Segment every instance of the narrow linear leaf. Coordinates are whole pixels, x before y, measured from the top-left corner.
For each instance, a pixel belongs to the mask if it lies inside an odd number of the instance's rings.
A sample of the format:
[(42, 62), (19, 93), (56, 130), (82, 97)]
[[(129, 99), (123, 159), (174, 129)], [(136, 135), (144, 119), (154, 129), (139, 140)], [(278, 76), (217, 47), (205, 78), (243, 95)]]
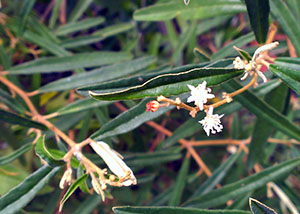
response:
[(166, 74), (157, 76), (139, 85), (135, 85), (124, 89), (107, 89), (100, 92), (89, 91), (89, 93), (93, 98), (101, 100), (112, 100), (135, 99), (147, 97), (155, 97), (161, 95), (167, 96), (178, 95), (189, 91), (188, 84), (193, 85), (197, 85), (205, 80), (207, 82), (207, 86), (217, 85), (230, 79), (241, 74), (243, 70), (239, 70), (231, 68), (197, 68), (179, 73)]
[(2, 110), (0, 110), (0, 120), (1, 120), (8, 123), (13, 124), (21, 125), (22, 126), (31, 128), (35, 128), (43, 130), (47, 130), (48, 128), (42, 124), (31, 120), (20, 116), (16, 114)]
[(65, 48), (76, 48), (82, 46), (88, 45), (99, 42), (107, 38), (127, 31), (130, 30), (135, 27), (135, 23), (120, 23), (122, 24), (118, 24), (106, 27), (93, 33), (93, 34), (85, 36), (78, 36), (74, 38), (66, 39), (61, 42), (61, 46)]
[(5, 195), (0, 198), (0, 214), (13, 214), (15, 213), (27, 205), (33, 198), (50, 180), (58, 171), (60, 167), (52, 168), (48, 166), (43, 166), (35, 172), (29, 176), (20, 184), (14, 188), (9, 192)]
[(257, 200), (252, 198), (250, 198), (249, 201), (249, 205), (252, 213), (255, 214), (277, 214), (277, 212), (271, 208), (269, 207)]
[(230, 156), (229, 158), (216, 169), (214, 171), (212, 175), (207, 179), (196, 189), (192, 195), (188, 200), (191, 200), (209, 192), (215, 188), (218, 183), (220, 183), (227, 174), (228, 172), (240, 157), (243, 156), (244, 153), (243, 152), (239, 152)]
[(203, 19), (213, 17), (239, 13), (247, 11), (245, 7), (240, 1), (236, 0), (210, 0), (192, 1), (188, 7), (183, 4), (181, 0), (175, 0), (165, 3), (158, 3), (152, 6), (146, 7), (142, 9), (135, 11), (134, 15), (134, 19), (138, 21), (156, 21), (169, 20), (179, 16), (186, 20), (197, 19)]
[(186, 181), (186, 177), (187, 177), (190, 164), (190, 157), (186, 157), (183, 162), (178, 175), (176, 181), (169, 203), (169, 206), (178, 206), (180, 203)]
[(35, 0), (24, 0), (22, 3), (20, 17), (19, 16), (20, 23), (18, 27), (18, 32), (20, 36), (23, 32), (28, 19), (28, 17), (33, 8), (34, 4), (35, 4)]
[(255, 35), (256, 39), (260, 44), (265, 43), (267, 36), (269, 27), (269, 23), (268, 21), (270, 9), (269, 2), (269, 0), (245, 0), (246, 5), (247, 7), (247, 11), (250, 19), (250, 23)]
[(247, 34), (242, 36), (234, 40), (230, 43), (221, 49), (213, 55), (212, 54), (212, 59), (217, 60), (217, 59), (221, 59), (229, 56), (233, 56), (236, 55), (236, 50), (232, 47), (236, 46), (237, 47), (241, 47), (247, 44), (255, 39), (255, 38), (253, 33), (249, 33)]
[(300, 94), (300, 70), (294, 70), (286, 68), (279, 66), (274, 65), (270, 65), (269, 70), (282, 80), (292, 89), (298, 94)]
[(143, 57), (139, 58), (129, 61), (118, 63), (112, 65), (99, 68), (87, 72), (75, 74), (69, 77), (59, 79), (59, 80), (50, 83), (42, 87), (38, 91), (41, 93), (56, 91), (70, 90), (76, 88), (103, 82), (123, 77), (141, 70), (144, 69), (155, 62), (157, 59), (153, 56), (149, 56), (147, 57)]
[[(273, 126), (269, 124), (266, 120), (259, 118), (257, 118), (255, 123), (253, 132), (249, 148), (248, 165), (250, 169), (254, 167), (254, 165), (256, 162), (261, 164), (267, 157), (265, 153), (265, 149), (267, 142), (267, 140), (274, 130)], [(281, 85), (271, 92), (265, 96), (265, 100), (269, 105), (273, 107), (279, 112), (283, 112), (285, 104), (286, 104), (286, 100), (288, 93), (288, 87), (282, 83)]]
[(77, 22), (72, 22), (65, 25), (60, 26), (56, 31), (56, 35), (58, 36), (62, 36), (87, 29), (94, 27), (103, 23), (106, 20), (102, 17), (95, 17), (91, 18), (86, 18), (81, 20)]
[(31, 149), (33, 145), (31, 144), (33, 143), (29, 143), (29, 144), (24, 145), (18, 149), (16, 150), (12, 153), (6, 156), (2, 157), (0, 157), (0, 166), (7, 164), (15, 160), (22, 155)]
[(283, 67), (294, 70), (300, 70), (300, 58), (286, 57), (277, 57), (275, 63), (275, 64), (280, 66)]
[(125, 206), (123, 207), (113, 207), (113, 212), (116, 214), (251, 214), (251, 212), (244, 211), (238, 210), (215, 210), (195, 209), (190, 208), (170, 207), (133, 207)]
[(248, 177), (233, 183), (224, 186), (220, 189), (214, 190), (206, 194), (188, 201), (183, 206), (190, 207), (195, 207), (202, 208), (215, 207), (224, 204), (224, 203), (250, 191), (253, 191), (260, 188), (264, 186), (269, 182), (280, 178), (286, 176), (294, 169), (300, 164), (300, 158), (296, 158), (298, 159), (293, 159), (265, 169), (257, 174), (249, 176)]
[(298, 55), (299, 57), (300, 55), (300, 42), (299, 38), (300, 32), (300, 27), (299, 23), (296, 18), (292, 13), (285, 3), (284, 1), (274, 0), (270, 0), (271, 13), (278, 21), (281, 27), (287, 35), (292, 42), (295, 48)]
[(57, 56), (69, 56), (72, 54), (59, 45), (51, 40), (50, 40), (47, 38), (37, 34), (31, 31), (27, 30), (26, 32), (25, 30), (24, 36), (23, 34), (24, 39), (38, 45), (44, 49)]
[(79, 178), (70, 186), (68, 190), (63, 197), (63, 198), (60, 202), (59, 210), (62, 210), (64, 204), (67, 200), (74, 192), (87, 178), (88, 176), (88, 174), (85, 174), (83, 175)]
[[(239, 95), (234, 98), (239, 102), (246, 108), (253, 113), (258, 117), (263, 119), (269, 122), (275, 128), (287, 135), (298, 140), (300, 140), (300, 128), (298, 127), (275, 109), (269, 105), (264, 101), (253, 93), (249, 91), (246, 91)], [(233, 80), (221, 86), (228, 92), (231, 92), (239, 89), (241, 86), (237, 81)]]
[(58, 110), (57, 109), (58, 116), (75, 113), (98, 107), (106, 106), (112, 103), (113, 102), (105, 101), (100, 101), (90, 98), (86, 98), (84, 99), (80, 99)]
[(18, 100), (14, 98), (9, 94), (5, 91), (0, 88), (0, 96), (1, 102), (3, 102), (8, 107), (13, 110), (19, 113), (24, 114), (26, 110), (26, 109)]
[(57, 166), (61, 166), (65, 164), (65, 162), (64, 161), (60, 159), (56, 159), (49, 151), (46, 147), (45, 144), (45, 136), (40, 136), (36, 143), (35, 150), (36, 154), (43, 160), (47, 162), (50, 166), (54, 167)]
[(142, 100), (139, 104), (127, 111), (121, 114), (101, 127), (98, 131), (94, 133), (91, 137), (96, 140), (100, 140), (109, 137), (125, 133), (132, 130), (136, 128), (145, 122), (153, 119), (157, 117), (174, 108), (174, 106), (166, 107), (167, 108), (162, 108), (155, 112), (146, 112), (146, 104), (153, 99), (150, 98)]
[(94, 0), (79, 0), (76, 5), (74, 9), (73, 9), (71, 14), (68, 20), (68, 22), (73, 22), (79, 19), (88, 8), (89, 6)]
[(86, 68), (99, 66), (123, 61), (131, 59), (131, 54), (124, 52), (106, 52), (102, 52), (86, 53), (75, 54), (71, 56), (57, 57), (46, 57), (35, 60), (15, 66), (10, 69), (8, 74), (30, 74), (39, 73), (56, 72), (60, 72), (72, 70), (82, 68)]

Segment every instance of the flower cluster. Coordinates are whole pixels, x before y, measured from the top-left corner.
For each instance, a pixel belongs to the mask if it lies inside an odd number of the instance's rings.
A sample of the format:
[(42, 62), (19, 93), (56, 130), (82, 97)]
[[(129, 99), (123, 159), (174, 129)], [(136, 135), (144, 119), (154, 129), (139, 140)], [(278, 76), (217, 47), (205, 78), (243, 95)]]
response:
[[(211, 93), (211, 89), (206, 87), (207, 83), (208, 82), (204, 81), (196, 87), (189, 85), (188, 86), (191, 91), (191, 95), (192, 96), (188, 97), (187, 102), (194, 102), (195, 104), (201, 111), (204, 110), (204, 104), (206, 104), (208, 100), (213, 98), (216, 96), (213, 94), (209, 94)], [(208, 137), (210, 134), (210, 132), (214, 134), (218, 132), (222, 131), (223, 127), (221, 124), (220, 118), (224, 115), (213, 114), (213, 108), (211, 105), (208, 110), (207, 108), (206, 111), (206, 116), (203, 120), (199, 121), (199, 122), (203, 127)]]
[[(74, 156), (84, 165), (87, 174), (91, 175), (91, 183), (95, 192), (101, 195), (103, 200), (105, 199), (104, 190), (106, 190), (107, 186), (108, 185), (121, 187), (122, 186), (128, 186), (137, 184), (137, 181), (132, 171), (125, 163), (122, 156), (118, 153), (112, 149), (105, 142), (99, 141), (95, 141), (91, 140), (90, 145), (97, 154), (101, 157), (108, 167), (113, 174), (109, 174), (106, 169), (101, 169), (84, 157), (80, 150), (75, 148), (74, 151), (71, 151)], [(70, 185), (72, 182), (72, 170), (70, 164), (69, 164), (60, 182), (60, 188), (64, 188), (66, 184)]]

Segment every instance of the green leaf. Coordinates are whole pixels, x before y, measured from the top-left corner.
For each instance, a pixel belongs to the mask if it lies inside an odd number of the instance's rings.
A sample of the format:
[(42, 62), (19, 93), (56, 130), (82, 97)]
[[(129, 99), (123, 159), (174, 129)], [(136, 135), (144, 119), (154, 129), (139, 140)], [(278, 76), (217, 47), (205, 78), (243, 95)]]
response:
[(275, 65), (271, 64), (273, 65), (270, 65), (269, 70), (282, 80), (291, 88), (298, 94), (300, 94), (300, 70), (296, 70), (290, 69)]
[[(91, 194), (92, 192), (89, 190), (86, 180), (80, 184), (79, 187), (81, 191), (87, 193)], [(84, 176), (85, 172), (85, 169), (83, 165), (81, 163), (77, 169), (77, 178), (79, 178), (83, 176)]]
[(13, 161), (31, 149), (33, 145), (31, 144), (33, 143), (28, 143), (30, 144), (26, 144), (21, 147), (20, 148), (16, 150), (12, 153), (6, 156), (2, 157), (0, 157), (0, 166), (7, 164)]
[[(248, 166), (250, 169), (253, 168), (254, 164), (257, 162), (261, 164), (267, 158), (264, 150), (266, 146), (267, 142), (267, 140), (274, 130), (273, 126), (269, 124), (266, 120), (259, 118), (257, 118), (254, 126), (254, 130), (252, 134), (250, 145), (249, 147)], [(282, 84), (270, 93), (266, 95), (265, 100), (270, 106), (274, 107), (277, 111), (282, 112), (286, 103), (286, 100), (288, 92), (288, 88), (283, 84)]]
[(239, 152), (232, 155), (223, 163), (216, 169), (214, 171), (212, 175), (208, 178), (197, 188), (189, 199), (190, 200), (191, 200), (209, 192), (215, 188), (217, 184), (218, 184), (222, 181), (229, 171), (239, 158), (243, 156), (244, 154), (243, 152)]
[(188, 7), (182, 4), (182, 0), (173, 0), (166, 3), (158, 3), (152, 6), (146, 7), (135, 11), (134, 15), (134, 19), (138, 21), (156, 21), (169, 20), (179, 16), (186, 20), (195, 19), (203, 19), (213, 17), (220, 16), (245, 12), (245, 7), (240, 1), (236, 0), (211, 0), (191, 1)]
[(62, 210), (63, 206), (66, 201), (74, 192), (87, 178), (88, 176), (88, 174), (85, 174), (83, 175), (79, 178), (70, 186), (68, 190), (63, 197), (63, 198), (60, 202), (59, 210)]
[(207, 55), (204, 51), (197, 48), (196, 47), (193, 51), (195, 56), (201, 61), (199, 62), (205, 62), (210, 61), (212, 60), (210, 56)]
[(35, 128), (43, 130), (47, 130), (48, 128), (42, 124), (31, 120), (20, 116), (16, 114), (2, 110), (0, 108), (0, 120), (1, 120), (8, 123), (13, 124), (21, 125), (22, 126), (31, 128)]
[(62, 36), (87, 29), (94, 27), (103, 23), (106, 20), (102, 17), (96, 17), (94, 18), (86, 18), (81, 20), (77, 22), (72, 22), (61, 26), (56, 30), (55, 34), (58, 36)]
[(77, 36), (77, 37), (64, 40), (61, 42), (61, 46), (65, 48), (76, 48), (82, 46), (87, 45), (101, 41), (109, 37), (131, 30), (136, 25), (133, 23), (120, 23), (122, 24), (118, 24), (106, 27), (93, 33), (93, 34), (85, 36)]
[(49, 151), (46, 147), (45, 142), (45, 136), (40, 136), (36, 143), (35, 150), (36, 154), (43, 160), (47, 162), (50, 166), (54, 167), (57, 166), (61, 166), (65, 164), (65, 162), (64, 161), (60, 159), (56, 159)]
[(154, 112), (146, 112), (146, 104), (153, 99), (149, 98), (140, 102), (139, 104), (125, 112), (121, 114), (112, 120), (105, 124), (96, 132), (91, 136), (96, 140), (99, 140), (128, 132), (136, 128), (145, 122), (153, 119), (157, 117), (174, 108), (174, 106), (172, 106), (164, 108), (160, 108), (158, 111)]
[(247, 11), (250, 19), (250, 23), (255, 35), (256, 39), (260, 44), (265, 43), (267, 36), (269, 27), (269, 23), (268, 21), (270, 9), (269, 2), (269, 0), (245, 0), (246, 5), (247, 7)]
[(283, 67), (290, 69), (296, 70), (300, 70), (300, 58), (286, 57), (277, 57), (275, 63), (275, 64), (280, 66)]
[[(275, 128), (287, 135), (298, 140), (300, 140), (300, 128), (298, 127), (289, 120), (275, 109), (269, 105), (264, 101), (253, 93), (249, 91), (246, 91), (241, 94), (236, 96), (234, 99), (241, 103), (243, 106), (253, 113), (258, 117), (263, 119), (267, 121)], [(222, 85), (227, 92), (230, 92), (238, 90), (241, 86), (237, 81), (233, 80), (223, 85)]]
[[(132, 85), (126, 88), (111, 88), (107, 87), (107, 84), (99, 85), (93, 90), (102, 90), (100, 91), (90, 91), (89, 94), (94, 98), (101, 100), (116, 100), (133, 99), (137, 99), (147, 97), (155, 97), (160, 95), (167, 96), (178, 95), (189, 91), (188, 84), (193, 85), (197, 85), (205, 80), (207, 82), (207, 86), (217, 85), (230, 79), (241, 74), (244, 71), (231, 68), (197, 68), (177, 73), (174, 73), (158, 75), (151, 79), (147, 80), (149, 76), (145, 75), (145, 80), (142, 75), (141, 77), (144, 81), (137, 85), (132, 84)], [(127, 80), (130, 82), (134, 82), (135, 79), (132, 80)]]
[(56, 1), (55, 2), (55, 7), (54, 5), (53, 9), (51, 13), (51, 16), (49, 22), (49, 28), (53, 29), (54, 25), (55, 26), (57, 19), (59, 16), (61, 6), (62, 2), (62, 0), (58, 0)]
[(269, 182), (280, 178), (286, 176), (294, 169), (300, 164), (300, 158), (297, 158), (283, 162), (277, 165), (267, 168), (260, 172), (238, 181), (224, 186), (220, 189), (214, 190), (206, 194), (194, 199), (190, 200), (184, 204), (184, 206), (191, 207), (205, 208), (210, 207), (215, 207), (224, 204), (224, 203), (250, 191), (258, 189), (264, 186)]
[(78, 112), (87, 110), (93, 108), (99, 107), (106, 106), (112, 103), (113, 102), (105, 101), (100, 101), (90, 98), (86, 98), (84, 99), (80, 99), (58, 110), (57, 111), (58, 115), (57, 116), (65, 115), (66, 114), (70, 114)]
[(182, 155), (181, 155), (180, 151), (177, 147), (173, 148), (166, 151), (157, 151), (150, 153), (138, 153), (128, 154), (124, 155), (125, 161), (130, 167), (135, 167), (133, 168), (138, 169), (143, 168), (147, 166), (151, 166), (168, 162), (174, 161), (180, 159)]
[(257, 200), (252, 198), (250, 198), (249, 201), (249, 205), (252, 213), (255, 214), (277, 214), (277, 212), (271, 208), (269, 207)]
[(300, 32), (300, 25), (296, 18), (284, 2), (285, 1), (271, 0), (270, 1), (271, 13), (278, 21), (281, 27), (287, 35), (292, 42), (295, 48), (298, 55), (300, 55), (300, 42), (299, 38)]
[(131, 55), (127, 53), (123, 52), (108, 52), (102, 51), (104, 52), (80, 53), (72, 56), (56, 57), (46, 57), (35, 60), (15, 66), (9, 70), (9, 74), (32, 74), (37, 73), (58, 72), (68, 71), (70, 70), (82, 68), (86, 68), (99, 66), (107, 64), (111, 64), (131, 59)]
[(88, 214), (92, 213), (92, 211), (98, 207), (102, 200), (101, 196), (97, 194), (95, 194), (87, 197), (84, 201), (80, 203), (78, 208), (74, 211), (74, 214)]
[(180, 203), (186, 181), (190, 164), (190, 157), (186, 157), (183, 162), (177, 178), (176, 181), (169, 203), (169, 206), (178, 206)]
[(39, 46), (53, 54), (57, 56), (70, 56), (71, 54), (60, 45), (55, 42), (54, 42), (48, 38), (43, 36), (44, 35), (39, 35), (31, 31), (27, 30), (26, 32), (25, 30), (24, 36), (23, 34), (24, 39), (38, 45)]
[(38, 91), (41, 93), (56, 91), (60, 91), (73, 89), (79, 87), (85, 86), (107, 81), (123, 77), (136, 72), (145, 68), (154, 63), (157, 59), (153, 56), (149, 56), (147, 57), (143, 57), (129, 61), (118, 63), (108, 66), (100, 68), (95, 69), (88, 72), (81, 73), (75, 74), (69, 77), (59, 79), (59, 80), (50, 83), (42, 87)]
[(15, 213), (27, 205), (34, 197), (50, 180), (58, 171), (60, 167), (52, 168), (48, 166), (43, 166), (35, 172), (29, 176), (20, 184), (14, 188), (9, 192), (5, 195), (0, 198), (0, 214), (13, 214)]
[(26, 110), (24, 106), (17, 100), (19, 99), (14, 98), (9, 94), (5, 91), (0, 88), (0, 96), (1, 102), (3, 102), (6, 106), (15, 111), (19, 113), (20, 113), (24, 114)]
[(170, 207), (133, 207), (126, 206), (122, 207), (113, 207), (113, 212), (116, 214), (251, 214), (250, 212), (237, 210), (215, 210), (195, 209), (190, 208)]
[(74, 9), (73, 9), (71, 14), (68, 20), (68, 24), (70, 22), (73, 22), (79, 19), (88, 8), (89, 6), (93, 1), (94, 0), (79, 0)]
[(20, 36), (23, 32), (28, 19), (28, 17), (31, 11), (32, 10), (35, 3), (35, 0), (24, 0), (22, 3), (20, 15), (19, 19), (20, 21), (18, 28), (18, 32)]
[(232, 47), (236, 46), (237, 47), (241, 47), (245, 45), (254, 40), (254, 38), (255, 38), (253, 33), (249, 33), (247, 34), (242, 36), (234, 40), (230, 43), (221, 49), (212, 56), (212, 59), (217, 60), (217, 59), (221, 59), (229, 56), (233, 56), (236, 55), (236, 50)]

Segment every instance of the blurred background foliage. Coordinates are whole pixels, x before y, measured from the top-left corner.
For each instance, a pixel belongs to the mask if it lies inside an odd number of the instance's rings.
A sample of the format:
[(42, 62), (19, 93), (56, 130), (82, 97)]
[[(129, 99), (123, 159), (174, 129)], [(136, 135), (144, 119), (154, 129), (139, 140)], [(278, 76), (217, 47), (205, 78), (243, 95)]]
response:
[[(299, 0), (242, 1), (238, 0), (193, 0), (186, 6), (183, 0), (161, 0), (157, 1), (131, 0), (2, 0), (0, 12), (0, 66), (7, 79), (24, 90), (40, 113), (48, 116), (49, 120), (76, 142), (80, 142), (90, 136), (98, 140), (103, 140), (124, 156), (125, 161), (137, 177), (138, 182), (136, 186), (108, 189), (105, 202), (98, 195), (87, 189), (92, 187), (89, 179), (83, 182), (65, 203), (62, 213), (115, 213), (119, 214), (140, 213), (215, 213), (201, 209), (223, 209), (217, 213), (250, 213), (248, 197), (256, 198), (281, 213), (297, 213), (300, 208), (300, 189), (299, 174), (300, 154), (299, 146), (300, 136), (299, 82), (300, 78), (300, 47)], [(198, 121), (205, 116), (202, 112), (192, 119), (186, 110), (179, 111), (172, 106), (153, 112), (145, 112), (146, 103), (156, 98), (134, 99), (127, 94), (117, 98), (94, 99), (88, 96), (87, 90), (111, 91), (132, 86), (141, 79), (166, 72), (176, 72), (206, 66), (223, 68), (232, 64), (233, 58), (238, 55), (233, 46), (241, 47), (252, 55), (259, 46), (269, 39), (280, 42), (279, 47), (270, 53), (272, 57), (276, 56), (275, 66), (269, 68), (273, 72), (264, 72), (269, 81), (236, 97), (233, 102), (216, 109), (216, 113), (225, 115), (222, 119), (224, 129), (222, 133), (207, 137)], [(32, 128), (42, 130), (48, 150), (58, 159), (67, 151), (67, 145), (42, 124), (36, 122), (26, 114), (28, 109), (22, 98), (0, 83), (0, 213), (58, 213), (59, 202), (67, 190), (57, 188), (65, 166), (44, 166), (35, 153), (33, 142), (36, 136), (28, 131)], [(223, 91), (231, 92), (242, 86), (234, 80), (224, 82), (235, 77), (231, 76), (211, 84), (218, 101)], [(103, 161), (87, 146), (83, 152), (95, 163), (104, 167)], [(269, 209), (255, 211), (256, 201), (250, 210), (255, 213), (272, 213)], [(78, 161), (74, 160), (78, 179), (82, 174)], [(187, 87), (179, 92), (183, 100), (187, 98)], [(112, 211), (112, 207), (125, 205), (134, 206), (117, 208)], [(138, 93), (137, 98), (145, 98)]]

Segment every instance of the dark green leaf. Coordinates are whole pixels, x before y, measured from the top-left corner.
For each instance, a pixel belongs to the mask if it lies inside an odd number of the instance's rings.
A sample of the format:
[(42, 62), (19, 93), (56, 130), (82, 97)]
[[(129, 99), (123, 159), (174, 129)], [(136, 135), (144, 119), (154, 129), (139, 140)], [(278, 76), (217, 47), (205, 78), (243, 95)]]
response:
[(54, 167), (57, 166), (61, 166), (65, 164), (65, 162), (64, 161), (60, 159), (56, 159), (49, 151), (46, 147), (45, 144), (45, 138), (46, 137), (42, 136), (37, 140), (36, 144), (35, 149), (36, 154), (43, 160), (47, 162), (50, 166)]
[(11, 109), (12, 109), (19, 113), (25, 113), (26, 110), (24, 106), (15, 98), (14, 98), (9, 94), (5, 91), (0, 88), (0, 96), (1, 102), (2, 102), (8, 107)]
[(33, 145), (31, 144), (33, 143), (29, 143), (29, 144), (24, 145), (18, 149), (14, 151), (14, 152), (6, 156), (2, 157), (0, 157), (0, 166), (7, 164), (13, 161), (31, 149)]
[(87, 9), (89, 6), (93, 1), (94, 0), (80, 0), (78, 1), (77, 2), (77, 3), (75, 7), (72, 11), (68, 20), (68, 22), (73, 22), (79, 19)]
[(70, 76), (71, 77), (62, 78), (56, 81), (50, 83), (40, 88), (38, 91), (42, 93), (56, 91), (70, 90), (75, 88), (84, 86), (94, 84), (111, 80), (126, 76), (130, 74), (134, 73), (140, 70), (144, 69), (155, 62), (156, 58), (152, 56), (147, 57), (143, 57), (129, 61), (115, 64), (101, 68), (98, 68), (88, 72), (80, 73)]
[(9, 70), (9, 74), (30, 74), (39, 73), (56, 72), (60, 72), (67, 71), (75, 69), (93, 67), (109, 64), (117, 63), (118, 62), (128, 60), (132, 57), (130, 54), (123, 52), (94, 52), (92, 53), (82, 53), (76, 54), (72, 56), (58, 57), (48, 57), (42, 58), (25, 63), (13, 67)]
[(80, 185), (81, 184), (87, 179), (88, 175), (89, 174), (85, 174), (83, 175), (79, 178), (70, 186), (68, 190), (63, 197), (63, 198), (60, 202), (59, 210), (62, 210), (63, 206), (66, 201), (74, 192)]
[(297, 93), (300, 94), (300, 70), (294, 70), (286, 68), (279, 66), (274, 65), (270, 65), (269, 70), (282, 80), (291, 88)]
[(15, 213), (27, 205), (33, 198), (50, 180), (58, 171), (60, 167), (52, 168), (48, 166), (44, 166), (29, 176), (20, 184), (13, 189), (5, 195), (0, 198), (0, 214), (13, 214)]
[(70, 114), (78, 112), (87, 110), (93, 108), (104, 106), (106, 106), (112, 103), (113, 102), (105, 101), (100, 101), (90, 98), (86, 98), (84, 99), (80, 99), (62, 108), (57, 111), (58, 115), (57, 116), (68, 114)]
[(22, 126), (31, 128), (35, 128), (43, 130), (47, 130), (47, 127), (42, 124), (31, 120), (20, 116), (16, 114), (2, 110), (0, 108), (0, 120), (1, 120), (8, 123), (13, 124), (21, 125)]
[(254, 40), (254, 38), (255, 38), (253, 33), (249, 33), (247, 34), (242, 36), (234, 40), (230, 43), (221, 49), (212, 56), (213, 59), (215, 60), (224, 58), (229, 56), (233, 56), (236, 55), (236, 50), (232, 47), (236, 46), (237, 47), (241, 47), (245, 45)]
[(94, 18), (86, 18), (81, 20), (77, 22), (72, 22), (65, 25), (60, 26), (56, 31), (56, 35), (59, 36), (61, 36), (80, 31), (94, 27), (103, 23), (106, 20), (102, 17), (98, 17)]
[(181, 0), (175, 0), (165, 3), (158, 3), (154, 5), (135, 11), (134, 15), (134, 19), (138, 21), (156, 21), (169, 20), (179, 16), (183, 18), (188, 20), (193, 19), (202, 19), (230, 14), (234, 14), (244, 12), (246, 11), (244, 5), (240, 1), (236, 0), (211, 0), (191, 1), (188, 7), (183, 4)]
[(299, 38), (300, 32), (300, 25), (296, 18), (292, 13), (285, 3), (284, 1), (274, 0), (270, 0), (271, 13), (278, 21), (281, 27), (287, 35), (292, 42), (296, 50), (298, 55), (300, 55), (300, 42)]
[[(266, 146), (268, 137), (271, 135), (274, 130), (274, 129), (266, 120), (259, 118), (257, 118), (255, 124), (253, 133), (251, 139), (248, 160), (248, 166), (250, 169), (253, 168), (255, 163), (257, 162), (261, 164), (262, 164), (263, 160), (267, 158), (264, 150)], [(266, 95), (265, 100), (270, 106), (274, 107), (277, 111), (282, 112), (284, 108), (286, 101), (288, 89), (284, 84), (282, 84), (270, 93)]]
[[(249, 91), (246, 91), (239, 95), (237, 95), (234, 99), (241, 103), (242, 105), (250, 111), (254, 113), (258, 117), (263, 119), (267, 121), (271, 124), (273, 125), (273, 127), (281, 131), (285, 134), (289, 136), (298, 140), (300, 140), (300, 128), (298, 127), (289, 120), (275, 109), (269, 105), (264, 101), (253, 93)], [(241, 86), (237, 81), (233, 80), (223, 85), (222, 85), (228, 93), (239, 89)]]
[(160, 95), (167, 96), (178, 95), (189, 91), (188, 84), (193, 85), (197, 85), (205, 80), (207, 82), (207, 86), (211, 86), (219, 84), (241, 74), (244, 71), (230, 68), (197, 68), (189, 70), (183, 72), (177, 73), (158, 75), (151, 79), (147, 80), (147, 75), (145, 81), (142, 76), (143, 81), (137, 85), (132, 84), (132, 85), (126, 88), (109, 88), (102, 86), (98, 85), (98, 88), (95, 89), (98, 91), (90, 91), (89, 94), (94, 98), (101, 100), (116, 100), (133, 99), (137, 99), (147, 97), (155, 97)]
[(296, 158), (298, 159), (294, 159), (287, 161), (283, 162), (277, 165), (267, 168), (260, 172), (238, 181), (224, 186), (220, 189), (214, 190), (206, 194), (188, 201), (184, 205), (188, 207), (196, 207), (200, 208), (215, 207), (224, 204), (224, 203), (250, 191), (258, 189), (266, 185), (267, 183), (288, 175), (288, 174), (300, 164), (300, 158)]
[(200, 61), (201, 62), (205, 62), (213, 60), (203, 51), (197, 48), (195, 48), (193, 52), (194, 52), (194, 54)]
[(270, 9), (269, 2), (269, 0), (245, 0), (249, 17), (250, 18), (250, 22), (252, 29), (254, 32), (256, 39), (260, 44), (265, 43), (267, 36), (269, 27), (269, 23), (268, 21)]
[(149, 98), (142, 101), (136, 106), (125, 112), (121, 114), (101, 127), (101, 128), (91, 136), (97, 140), (98, 140), (117, 135), (125, 133), (134, 129), (139, 126), (145, 122), (153, 119), (157, 117), (174, 108), (174, 106), (166, 107), (167, 108), (162, 108), (155, 112), (146, 112), (146, 104), (153, 99)]
[(181, 198), (183, 194), (184, 188), (186, 181), (190, 164), (190, 157), (186, 157), (183, 162), (175, 183), (171, 197), (169, 202), (169, 206), (177, 206), (180, 204)]
[(277, 214), (277, 212), (271, 208), (269, 207), (257, 200), (252, 198), (250, 198), (249, 201), (249, 205), (252, 213), (255, 214)]
[(20, 22), (18, 32), (20, 36), (22, 34), (25, 26), (27, 22), (28, 17), (31, 11), (32, 10), (35, 3), (35, 0), (24, 0), (22, 3), (20, 17), (19, 16)]
[(194, 209), (189, 208), (169, 207), (133, 207), (126, 206), (122, 207), (113, 207), (113, 212), (116, 214), (251, 214), (250, 212), (237, 210), (214, 210)]
[(218, 183), (220, 183), (227, 174), (228, 172), (239, 158), (245, 153), (241, 152), (230, 156), (230, 157), (213, 172), (212, 176), (211, 176), (207, 179), (195, 190), (193, 194), (189, 199), (190, 200), (191, 200), (209, 192), (215, 188)]
[(296, 70), (300, 70), (300, 58), (286, 57), (277, 57), (275, 63), (275, 64), (280, 66), (283, 67), (290, 69)]
[(105, 28), (95, 32), (93, 34), (84, 36), (80, 36), (73, 38), (67, 39), (61, 42), (61, 46), (65, 48), (76, 48), (82, 46), (87, 45), (101, 41), (109, 37), (125, 32), (133, 28), (136, 25), (133, 23), (120, 23), (122, 24), (118, 24), (106, 27)]

